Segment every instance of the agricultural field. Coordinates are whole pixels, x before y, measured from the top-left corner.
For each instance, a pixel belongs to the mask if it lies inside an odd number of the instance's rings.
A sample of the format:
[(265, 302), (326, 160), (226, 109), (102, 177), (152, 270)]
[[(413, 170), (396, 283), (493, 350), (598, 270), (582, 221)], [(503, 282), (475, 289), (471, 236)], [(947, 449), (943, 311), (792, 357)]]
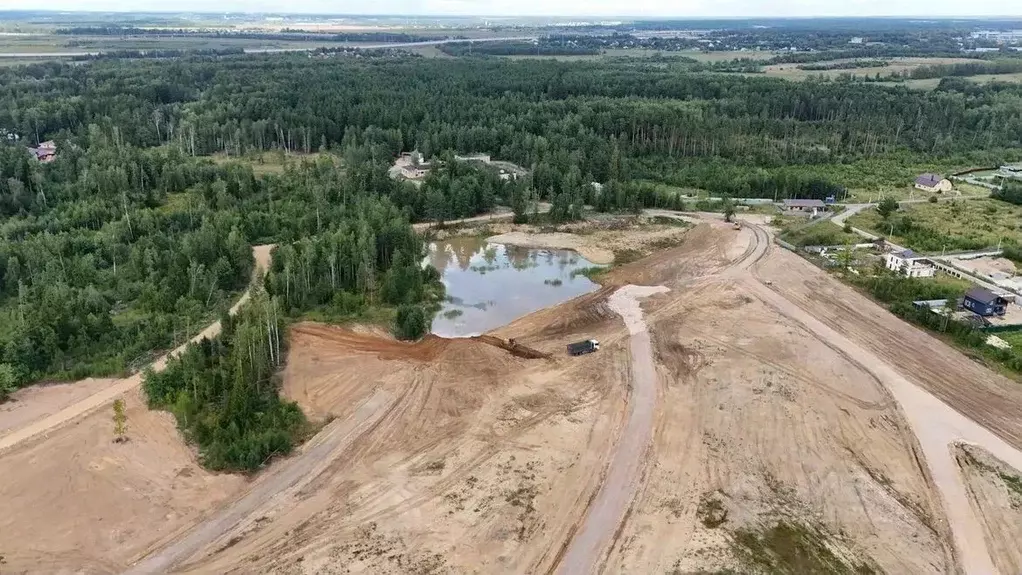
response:
[(905, 206), (885, 220), (874, 210), (866, 210), (849, 218), (848, 223), (855, 227), (870, 231), (889, 238), (895, 243), (923, 252), (933, 252), (981, 249), (994, 246), (1003, 241), (1022, 242), (1022, 207), (988, 198), (981, 199), (943, 201), (936, 203), (926, 202)]
[[(850, 75), (858, 77), (875, 76), (879, 73), (883, 76), (887, 76), (892, 73), (899, 73), (913, 70), (921, 66), (930, 65), (965, 63), (975, 62), (973, 60), (962, 58), (919, 58), (906, 57), (889, 59), (889, 65), (878, 67), (838, 69), (832, 70), (805, 70), (800, 68), (801, 64), (789, 63), (764, 66), (765, 75), (794, 80), (803, 80), (810, 77), (822, 77), (835, 78), (841, 75)], [(852, 62), (856, 59), (840, 59), (836, 60), (812, 63), (816, 65), (822, 65)]]
[(686, 50), (671, 53), (687, 57), (703, 62), (716, 62), (729, 61), (737, 59), (767, 60), (775, 56), (775, 52), (766, 51), (746, 50), (724, 51), (711, 51), (707, 52), (694, 50)]
[[(981, 84), (987, 84), (995, 82), (1022, 83), (1022, 73), (1013, 73), (1011, 74), (989, 74), (963, 77), (965, 80)], [(904, 86), (911, 89), (920, 90), (930, 90), (935, 88), (941, 83), (941, 78), (927, 78), (925, 79), (909, 79), (902, 82), (880, 82), (879, 85), (890, 86)]]

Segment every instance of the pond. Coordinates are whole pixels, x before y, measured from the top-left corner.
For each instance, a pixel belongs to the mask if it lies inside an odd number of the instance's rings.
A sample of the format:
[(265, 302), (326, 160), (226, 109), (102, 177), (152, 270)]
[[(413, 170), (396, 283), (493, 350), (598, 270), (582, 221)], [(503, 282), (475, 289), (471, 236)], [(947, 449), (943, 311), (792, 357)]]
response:
[(574, 251), (527, 248), (488, 243), (481, 237), (462, 237), (431, 243), (426, 261), (436, 267), (446, 288), (447, 298), (443, 307), (433, 320), (432, 333), (446, 337), (463, 337), (482, 334), (537, 310), (557, 304), (598, 289), (598, 285), (577, 271), (595, 266)]

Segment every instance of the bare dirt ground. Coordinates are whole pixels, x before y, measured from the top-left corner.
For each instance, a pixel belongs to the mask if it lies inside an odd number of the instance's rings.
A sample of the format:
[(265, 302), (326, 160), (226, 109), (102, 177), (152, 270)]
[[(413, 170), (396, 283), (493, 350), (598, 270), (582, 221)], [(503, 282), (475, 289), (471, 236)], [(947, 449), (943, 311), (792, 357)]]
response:
[[(144, 411), (134, 398), (128, 422), (147, 432), (127, 444), (111, 444), (109, 414), (98, 411), (7, 451), (0, 466), (0, 500), (14, 504), (0, 519), (0, 551), (16, 571), (59, 572), (79, 563), (87, 573), (119, 571), (136, 562), (135, 572), (257, 573), (550, 573), (559, 569), (614, 573), (683, 573), (720, 570), (792, 573), (993, 573), (1009, 564), (1015, 517), (997, 508), (991, 494), (976, 504), (977, 482), (963, 477), (951, 455), (952, 443), (963, 439), (982, 445), (1007, 465), (1019, 467), (1013, 447), (1022, 443), (1022, 389), (892, 315), (794, 255), (772, 246), (764, 231), (712, 222), (689, 229), (682, 244), (609, 271), (602, 290), (519, 319), (493, 333), (550, 354), (546, 359), (523, 359), (480, 340), (427, 339), (413, 345), (370, 332), (303, 323), (293, 327), (283, 390), (326, 427), (307, 445), (251, 482), (200, 472), (167, 417)], [(611, 297), (624, 285), (669, 287), (642, 305), (653, 362), (641, 369), (644, 352)], [(644, 437), (627, 430), (642, 397), (648, 403), (648, 368), (653, 370), (652, 430)], [(590, 337), (601, 340), (599, 353), (567, 357), (564, 343)], [(603, 549), (573, 560), (573, 548)]]
[(567, 249), (574, 250), (591, 262), (600, 265), (614, 263), (619, 254), (631, 260), (648, 255), (654, 251), (680, 243), (686, 230), (683, 226), (660, 223), (649, 217), (596, 220), (557, 226), (558, 232), (547, 232), (541, 227), (506, 223), (489, 225), (487, 229), (498, 234), (487, 238), (489, 242), (536, 248)]
[(0, 437), (11, 430), (19, 428), (35, 420), (49, 416), (113, 384), (117, 380), (98, 378), (90, 378), (76, 382), (42, 385), (20, 389), (12, 395), (9, 401), (0, 405)]
[(960, 471), (964, 478), (972, 505), (981, 522), (986, 542), (996, 568), (1002, 573), (1022, 573), (1022, 549), (1018, 544), (1022, 539), (1022, 472), (1004, 463), (981, 448), (966, 444), (956, 444), (953, 452)]
[[(140, 394), (141, 375), (118, 380), (88, 380), (72, 384), (37, 386), (21, 390), (0, 414), (0, 482), (0, 499), (5, 513), (0, 514), (0, 553), (5, 559), (4, 572), (71, 573), (116, 573), (152, 545), (163, 545), (178, 532), (195, 524), (204, 514), (239, 491), (247, 481), (243, 477), (210, 474), (197, 465), (194, 453), (184, 445), (170, 414), (148, 411)], [(123, 396), (127, 409), (129, 442), (114, 444), (111, 401)], [(268, 265), (271, 246), (254, 247), (258, 270)], [(214, 335), (219, 329), (218, 322), (205, 329), (197, 338)], [(247, 300), (247, 292), (231, 310), (235, 310)], [(158, 369), (166, 362), (166, 356), (153, 365)]]
[[(799, 323), (786, 318), (748, 286), (750, 268), (778, 257), (750, 228), (738, 232), (722, 225), (693, 228), (683, 245), (611, 271), (605, 289), (523, 318), (496, 332), (553, 355), (549, 359), (525, 360), (478, 341), (430, 338), (416, 345), (400, 344), (372, 334), (311, 324), (295, 326), (284, 391), (316, 417), (347, 421), (374, 397), (393, 398), (378, 421), (344, 447), (341, 443), (299, 487), (289, 487), (239, 516), (228, 505), (197, 529), (218, 525), (200, 545), (162, 565), (195, 572), (543, 573), (571, 567), (572, 544), (586, 541), (586, 517), (600, 518), (600, 491), (614, 485), (615, 453), (641, 451), (632, 495), (624, 488), (624, 519), (601, 527), (597, 541), (609, 534), (603, 555), (583, 557), (602, 572), (683, 572), (729, 568), (792, 572), (878, 570), (896, 573), (954, 572), (955, 560), (941, 505), (908, 424), (885, 387), (861, 365)], [(643, 305), (651, 336), (656, 400), (651, 437), (637, 446), (628, 443), (629, 401), (638, 388), (630, 331), (608, 301), (618, 285), (663, 285), (672, 289)], [(576, 358), (564, 355), (564, 342), (595, 336), (603, 344), (599, 353)], [(798, 550), (793, 556), (764, 552), (760, 546)], [(279, 467), (303, 461), (312, 446)]]
[(958, 260), (954, 263), (964, 268), (988, 277), (998, 273), (1005, 273), (1012, 277), (1017, 273), (1015, 264), (1012, 261), (1005, 258), (983, 257), (965, 260)]
[(97, 410), (43, 437), (22, 444), (0, 457), (0, 497), (4, 511), (0, 516), (0, 554), (5, 557), (4, 573), (115, 573), (126, 567), (134, 557), (152, 545), (163, 544), (182, 529), (193, 525), (209, 510), (239, 491), (246, 481), (243, 477), (210, 474), (197, 465), (194, 453), (183, 444), (171, 415), (147, 410), (137, 389), (125, 393), (129, 442), (115, 444), (111, 409)]
[(657, 386), (652, 347), (640, 300), (669, 290), (663, 287), (627, 285), (615, 291), (608, 299), (608, 306), (623, 319), (628, 330), (631, 358), (631, 379), (628, 414), (607, 470), (606, 478), (588, 509), (585, 519), (569, 545), (560, 564), (561, 573), (589, 574), (604, 555), (608, 544), (612, 541), (639, 486), (643, 462), (652, 435), (657, 396)]

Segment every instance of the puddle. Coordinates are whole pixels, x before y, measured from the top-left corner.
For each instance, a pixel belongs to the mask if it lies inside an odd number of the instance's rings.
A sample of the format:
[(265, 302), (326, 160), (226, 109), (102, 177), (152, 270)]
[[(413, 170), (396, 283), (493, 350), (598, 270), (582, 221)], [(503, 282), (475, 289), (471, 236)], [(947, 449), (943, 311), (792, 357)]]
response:
[(481, 334), (507, 324), (524, 315), (598, 289), (598, 285), (583, 275), (572, 273), (595, 265), (573, 251), (526, 248), (488, 243), (479, 237), (463, 237), (430, 244), (426, 260), (440, 271), (447, 294), (447, 301), (433, 320), (432, 332), (443, 337), (462, 337)]

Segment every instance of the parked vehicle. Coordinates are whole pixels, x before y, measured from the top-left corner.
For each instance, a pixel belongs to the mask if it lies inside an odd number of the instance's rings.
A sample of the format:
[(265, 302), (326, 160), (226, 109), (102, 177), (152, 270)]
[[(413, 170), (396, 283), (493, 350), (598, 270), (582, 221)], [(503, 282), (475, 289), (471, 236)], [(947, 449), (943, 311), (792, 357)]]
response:
[(599, 340), (591, 339), (584, 341), (568, 344), (567, 349), (569, 355), (576, 356), (591, 353), (599, 350)]

